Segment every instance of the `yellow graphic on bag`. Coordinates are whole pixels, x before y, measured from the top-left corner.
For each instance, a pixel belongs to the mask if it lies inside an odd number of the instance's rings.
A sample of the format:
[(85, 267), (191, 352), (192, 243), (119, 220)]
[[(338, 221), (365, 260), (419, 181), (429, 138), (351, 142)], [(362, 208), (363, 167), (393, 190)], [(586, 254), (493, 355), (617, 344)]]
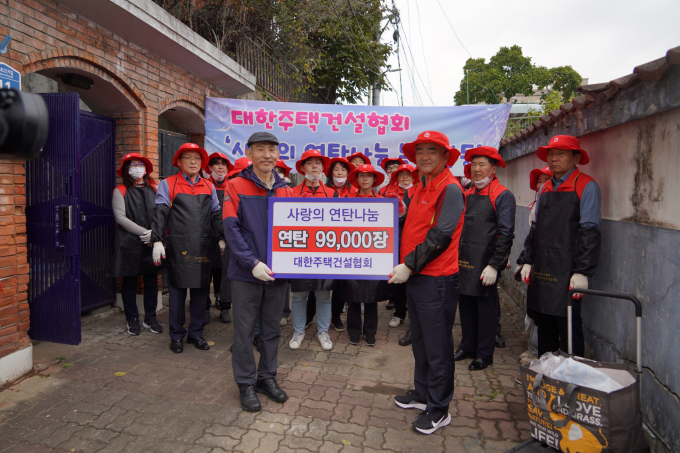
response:
[[(608, 445), (607, 441), (602, 432), (601, 427), (599, 433), (604, 441), (604, 445), (598, 440), (594, 434), (571, 419), (564, 428), (553, 427), (562, 434), (562, 438), (560, 441), (560, 450), (566, 453), (601, 453)], [(564, 420), (566, 416), (551, 411), (549, 415), (553, 422)], [(555, 395), (551, 395), (550, 399), (547, 406), (551, 408)]]

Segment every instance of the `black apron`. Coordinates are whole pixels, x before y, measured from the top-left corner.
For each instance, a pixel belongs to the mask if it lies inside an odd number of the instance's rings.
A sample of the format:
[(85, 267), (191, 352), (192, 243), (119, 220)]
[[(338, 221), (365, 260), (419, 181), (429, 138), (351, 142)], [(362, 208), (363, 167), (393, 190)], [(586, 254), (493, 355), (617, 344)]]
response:
[[(550, 315), (567, 317), (567, 301), (569, 284), (572, 274), (573, 264), (577, 248), (577, 237), (580, 226), (580, 199), (575, 191), (549, 191), (542, 194), (540, 201), (533, 241), (534, 262), (531, 275), (531, 282), (528, 289), (527, 304), (529, 310)], [(580, 301), (574, 299), (574, 307), (580, 307)]]
[[(152, 253), (153, 248), (142, 242), (139, 236), (126, 230), (119, 225), (116, 230), (114, 241), (113, 276), (123, 277), (158, 274), (161, 268), (153, 264)], [(146, 187), (131, 187), (126, 189), (124, 198), (126, 217), (133, 222), (147, 230), (151, 229), (151, 223), (155, 205), (155, 196), (152, 190)]]
[(171, 286), (178, 288), (201, 288), (209, 286), (211, 274), (211, 265), (214, 240), (211, 217), (211, 195), (205, 194), (193, 195), (182, 193), (177, 193), (174, 199), (168, 217), (166, 254), (169, 262), (168, 281)]
[[(212, 268), (223, 268), (223, 257), (221, 252), (216, 238), (214, 238), (215, 243), (213, 247), (212, 258)], [(218, 188), (214, 181), (212, 185), (215, 185), (217, 198), (218, 198), (220, 209), (220, 219), (222, 218), (223, 202), (224, 195), (225, 191), (224, 186), (222, 188)], [(225, 256), (228, 256), (230, 252), (228, 247), (226, 247), (224, 253)], [(226, 184), (226, 177), (224, 183)]]
[(472, 194), (466, 195), (465, 216), (459, 247), (460, 295), (482, 297), (487, 296), (489, 287), (483, 286), (480, 277), (484, 269), (493, 255), (495, 249), (497, 234), (497, 225), (496, 212), (488, 195)]

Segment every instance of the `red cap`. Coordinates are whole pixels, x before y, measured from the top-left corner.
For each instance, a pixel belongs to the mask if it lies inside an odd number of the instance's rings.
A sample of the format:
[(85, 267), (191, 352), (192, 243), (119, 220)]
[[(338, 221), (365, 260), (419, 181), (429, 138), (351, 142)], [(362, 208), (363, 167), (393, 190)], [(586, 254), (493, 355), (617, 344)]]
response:
[(372, 165), (368, 164), (364, 164), (355, 168), (348, 177), (348, 181), (352, 186), (356, 188), (360, 188), (358, 184), (356, 179), (359, 172), (367, 173), (371, 173), (375, 175), (375, 179), (373, 185), (373, 187), (379, 186), (384, 182), (385, 176), (382, 172), (377, 171)]
[(123, 166), (127, 161), (134, 160), (140, 160), (144, 162), (146, 170), (146, 174), (150, 176), (153, 171), (153, 165), (149, 159), (137, 153), (130, 153), (123, 156), (120, 168), (116, 171), (117, 175), (122, 177), (122, 170)]
[(387, 172), (386, 168), (387, 164), (391, 162), (395, 162), (395, 161), (399, 163), (399, 165), (404, 165), (405, 163), (403, 159), (399, 158), (393, 159), (395, 158), (391, 158), (387, 157), (389, 158), (384, 158), (381, 160), (381, 164), (380, 164), (384, 171)]
[(410, 143), (405, 143), (402, 147), (402, 151), (409, 161), (416, 164), (415, 153), (416, 145), (422, 143), (434, 143), (440, 145), (450, 152), (450, 156), (446, 164), (448, 166), (453, 166), (458, 158), (460, 157), (460, 151), (450, 146), (448, 138), (445, 134), (435, 131), (425, 131), (419, 135), (415, 141)]
[(538, 181), (539, 175), (544, 174), (550, 177), (554, 176), (552, 171), (550, 171), (549, 167), (545, 167), (542, 169), (535, 169), (530, 172), (530, 186), (532, 190), (537, 191), (536, 185)]
[(288, 177), (290, 173), (292, 170), (292, 168), (287, 166), (285, 162), (281, 159), (278, 159), (276, 163), (275, 167), (282, 168), (284, 171), (284, 177)]
[(243, 170), (245, 169), (252, 164), (252, 161), (246, 157), (241, 157), (235, 161), (235, 163), (231, 171), (228, 172), (226, 176), (228, 178), (234, 175), (239, 173)]
[[(413, 175), (414, 170), (415, 172), (415, 167), (409, 164), (405, 164), (400, 165), (397, 170), (393, 172), (390, 176), (390, 181), (396, 183), (398, 182), (398, 174), (401, 172), (407, 171)], [(416, 175), (416, 177), (414, 179), (418, 177)]]
[(311, 149), (304, 152), (301, 157), (300, 160), (296, 162), (296, 168), (299, 174), (304, 175), (306, 174), (303, 169), (303, 166), (306, 160), (312, 158), (318, 158), (322, 160), (324, 173), (330, 164), (330, 158), (326, 157), (327, 156), (322, 155), (320, 151), (313, 149)]
[(206, 150), (193, 143), (186, 143), (181, 146), (175, 154), (173, 158), (173, 166), (180, 167), (178, 160), (182, 154), (187, 151), (192, 151), (199, 152), (201, 156), (202, 161), (201, 168), (207, 167), (208, 161), (208, 155)]
[(364, 164), (368, 164), (371, 165), (371, 163), (370, 159), (363, 154), (364, 153), (356, 152), (347, 157), (347, 160), (350, 161), (355, 157), (360, 157), (364, 160)]
[[(208, 164), (212, 159), (216, 158), (220, 158), (226, 161), (227, 162), (228, 172), (232, 170), (233, 169), (233, 165), (229, 160), (225, 154), (219, 152), (215, 152), (211, 154), (210, 154), (208, 158)], [(210, 173), (209, 166), (210, 165), (206, 165), (204, 169), (205, 173)]]
[(464, 175), (467, 179), (472, 180), (471, 169), (471, 163), (469, 163), (464, 165)]
[(587, 165), (590, 161), (589, 157), (586, 151), (580, 148), (580, 141), (574, 137), (566, 135), (559, 135), (551, 138), (549, 144), (546, 146), (542, 146), (537, 149), (537, 157), (543, 161), (547, 162), (547, 158), (549, 149), (556, 149), (577, 151), (581, 154), (581, 158), (579, 162), (580, 165)]
[(346, 158), (340, 157), (336, 157), (331, 159), (329, 165), (325, 168), (325, 173), (327, 177), (331, 178), (332, 176), (331, 172), (334, 165), (334, 163), (339, 162), (344, 163), (348, 168), (348, 173), (351, 173), (355, 168), (355, 166), (349, 162), (350, 161)]
[(495, 160), (500, 167), (505, 168), (506, 164), (504, 160), (495, 148), (488, 146), (481, 146), (467, 150), (464, 157), (467, 162), (472, 162), (473, 158), (479, 156), (485, 156)]

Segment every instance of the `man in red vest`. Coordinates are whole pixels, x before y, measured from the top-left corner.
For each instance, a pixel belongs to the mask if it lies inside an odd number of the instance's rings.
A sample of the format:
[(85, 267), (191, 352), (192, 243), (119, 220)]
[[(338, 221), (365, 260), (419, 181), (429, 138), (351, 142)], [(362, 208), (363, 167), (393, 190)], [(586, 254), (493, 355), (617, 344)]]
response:
[[(525, 242), (523, 251), (517, 261), (522, 279), (529, 285), (527, 299), (528, 314), (538, 325), (538, 347), (539, 357), (548, 352), (560, 349), (560, 340), (567, 341), (567, 291), (572, 288), (588, 289), (588, 279), (593, 276), (599, 263), (601, 236), (599, 229), (601, 218), (601, 198), (599, 186), (590, 176), (580, 172), (576, 165), (587, 165), (590, 160), (586, 151), (580, 148), (579, 140), (570, 136), (559, 135), (550, 139), (549, 145), (537, 148), (537, 156), (548, 164), (553, 176), (542, 186), (535, 205), (535, 218)], [(573, 354), (583, 357), (584, 343), (582, 320), (580, 314), (580, 300), (584, 294), (577, 293), (572, 296), (579, 302), (573, 305)]]
[(514, 195), (502, 185), (496, 176), (497, 165), (505, 168), (506, 164), (495, 148), (487, 146), (481, 146), (467, 151), (464, 159), (470, 163), (470, 177), (472, 184), (466, 192), (465, 220), (459, 247), (460, 285), (459, 309), (462, 329), (462, 339), (459, 347), (453, 358), (457, 361), (467, 358), (474, 358), (468, 368), (473, 371), (482, 370), (492, 364), (498, 318), (500, 312), (498, 292), (496, 283), (499, 272), (506, 268), (514, 237), (516, 204)]
[(415, 389), (395, 398), (395, 403), (402, 408), (416, 408), (424, 411), (412, 424), (413, 429), (425, 434), (431, 434), (441, 427), (450, 424), (449, 404), (453, 396), (454, 354), (452, 333), (459, 291), (458, 247), (463, 223), (464, 201), (463, 191), (457, 178), (453, 176), (447, 167), (454, 165), (461, 152), (450, 146), (448, 138), (440, 132), (427, 131), (420, 134), (415, 141), (403, 145), (402, 150), (409, 161), (416, 163), (422, 178), (410, 199), (403, 197), (408, 206), (402, 220), (400, 255), (401, 264), (393, 269), (389, 283), (403, 283), (407, 281), (407, 301), (411, 323), (412, 348), (415, 361), (414, 379)]

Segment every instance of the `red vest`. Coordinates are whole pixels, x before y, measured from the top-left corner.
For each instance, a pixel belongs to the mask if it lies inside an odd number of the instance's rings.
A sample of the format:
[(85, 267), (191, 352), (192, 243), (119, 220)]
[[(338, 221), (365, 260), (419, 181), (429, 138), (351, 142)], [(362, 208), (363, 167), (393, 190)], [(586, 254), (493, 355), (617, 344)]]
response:
[[(557, 189), (557, 192), (566, 192), (575, 191), (580, 201), (583, 192), (585, 188), (590, 181), (594, 181), (594, 179), (586, 174), (580, 173), (579, 169), (576, 167), (567, 180), (562, 183)], [(553, 191), (552, 178), (543, 185), (541, 195), (548, 192)]]
[(182, 171), (172, 176), (165, 178), (168, 184), (171, 207), (176, 195), (181, 193), (191, 195), (206, 195), (211, 196), (213, 187), (211, 182), (203, 177), (194, 185), (189, 184), (182, 175)]
[(508, 189), (501, 185), (497, 177), (493, 177), (495, 178), (484, 188), (478, 193), (476, 193), (476, 187), (473, 183), (464, 193), (466, 200), (469, 195), (484, 195), (488, 196), (493, 206), (494, 210), (496, 210), (496, 200), (499, 195)]
[(311, 194), (311, 197), (318, 198), (333, 198), (335, 191), (321, 182), (315, 192), (313, 192), (311, 187), (307, 185), (304, 180), (301, 184), (292, 189), (296, 197), (302, 197), (306, 193)]

